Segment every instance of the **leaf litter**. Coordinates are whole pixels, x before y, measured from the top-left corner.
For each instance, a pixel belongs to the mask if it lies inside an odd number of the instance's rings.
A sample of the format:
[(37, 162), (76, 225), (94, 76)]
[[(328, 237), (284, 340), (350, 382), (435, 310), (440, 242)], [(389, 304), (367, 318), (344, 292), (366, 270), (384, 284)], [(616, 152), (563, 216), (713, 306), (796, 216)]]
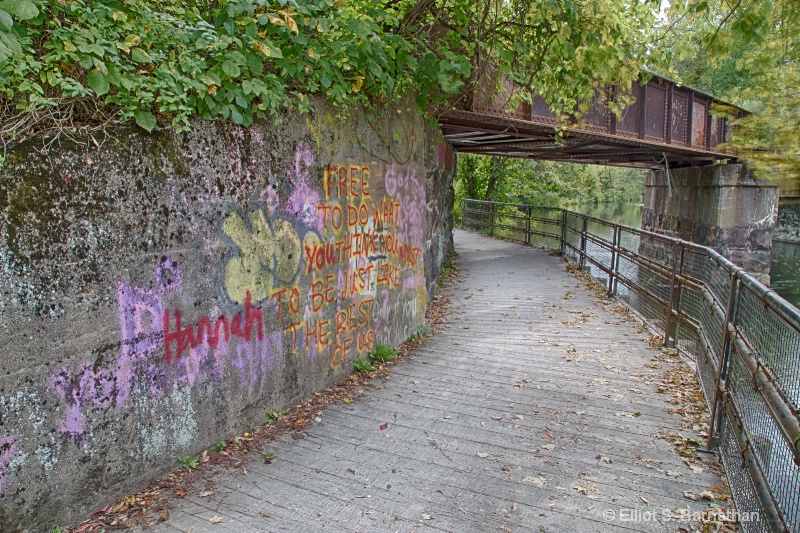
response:
[[(659, 354), (650, 362), (644, 365), (647, 371), (631, 374), (632, 381), (656, 386), (656, 392), (670, 395), (668, 412), (680, 416), (681, 420), (676, 428), (678, 432), (659, 433), (655, 436), (671, 443), (693, 474), (701, 474), (706, 470), (720, 477), (720, 482), (697, 494), (691, 491), (684, 491), (684, 497), (693, 501), (704, 500), (713, 502), (709, 507), (694, 515), (699, 517), (699, 527), (694, 524), (687, 524), (694, 531), (713, 531), (717, 533), (726, 533), (740, 530), (732, 504), (730, 488), (721, 466), (716, 458), (705, 460), (698, 457), (697, 450), (700, 446), (698, 440), (680, 431), (691, 431), (701, 438), (707, 438), (709, 414), (696, 372), (685, 363), (675, 348), (660, 348)], [(608, 312), (618, 315), (628, 321), (642, 324), (639, 331), (644, 334), (649, 331), (626, 306), (614, 299), (607, 298), (606, 290), (576, 264), (568, 261), (566, 270), (580, 280), (584, 286), (594, 291), (598, 304)], [(663, 337), (652, 335), (644, 339), (654, 349), (663, 346)], [(654, 467), (668, 476), (676, 478), (682, 474), (673, 470), (666, 471)], [(641, 389), (633, 388), (628, 391), (640, 395)], [(590, 386), (602, 384), (589, 382)], [(646, 466), (653, 468), (651, 461)], [(683, 527), (680, 531), (689, 531)]]

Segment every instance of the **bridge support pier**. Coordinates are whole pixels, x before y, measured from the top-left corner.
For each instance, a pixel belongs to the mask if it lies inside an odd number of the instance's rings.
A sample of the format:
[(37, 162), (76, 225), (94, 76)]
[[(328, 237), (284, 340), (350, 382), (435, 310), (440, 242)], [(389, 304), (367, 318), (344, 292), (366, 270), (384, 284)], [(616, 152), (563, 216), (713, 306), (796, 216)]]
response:
[(756, 275), (762, 282), (769, 283), (770, 258), (772, 236), (777, 217), (778, 199), (778, 187), (755, 181), (750, 169), (740, 163), (697, 167), (649, 171), (645, 178), (645, 198), (642, 219), (642, 228), (711, 247), (738, 265)]

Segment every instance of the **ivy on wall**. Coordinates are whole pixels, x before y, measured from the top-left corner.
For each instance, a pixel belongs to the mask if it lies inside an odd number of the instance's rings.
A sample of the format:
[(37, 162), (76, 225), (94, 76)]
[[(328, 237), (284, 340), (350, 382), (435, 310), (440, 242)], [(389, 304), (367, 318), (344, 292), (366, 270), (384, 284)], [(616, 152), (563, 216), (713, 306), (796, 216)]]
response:
[(179, 130), (187, 127), (190, 116), (222, 117), (242, 126), (286, 108), (308, 109), (310, 94), (320, 93), (343, 109), (358, 102), (396, 100), (409, 81), (398, 74), (416, 65), (405, 40), (386, 31), (398, 22), (390, 10), (363, 10), (357, 18), (333, 0), (222, 1), (216, 2), (160, 0), (1, 0), (0, 5), (0, 100), (3, 115), (2, 140), (6, 143), (65, 124), (65, 116), (82, 125), (133, 120), (149, 132), (156, 126), (156, 115), (167, 119)]
[(470, 109), (477, 94), (490, 97), (511, 80), (520, 89), (509, 102), (513, 106), (539, 91), (557, 112), (585, 112), (597, 87), (612, 84), (626, 86), (636, 79), (643, 63), (656, 63), (660, 49), (650, 47), (651, 27), (658, 10), (658, 1), (631, 2), (621, 0), (260, 0), (0, 0), (0, 142), (4, 147), (32, 136), (75, 132), (87, 135), (108, 125), (132, 120), (150, 132), (160, 123), (180, 130), (188, 127), (190, 117), (223, 118), (245, 127), (261, 117), (279, 117), (282, 110), (310, 111), (310, 95), (322, 95), (345, 115), (351, 105), (379, 106), (398, 101), (411, 91), (429, 112), (441, 106)]

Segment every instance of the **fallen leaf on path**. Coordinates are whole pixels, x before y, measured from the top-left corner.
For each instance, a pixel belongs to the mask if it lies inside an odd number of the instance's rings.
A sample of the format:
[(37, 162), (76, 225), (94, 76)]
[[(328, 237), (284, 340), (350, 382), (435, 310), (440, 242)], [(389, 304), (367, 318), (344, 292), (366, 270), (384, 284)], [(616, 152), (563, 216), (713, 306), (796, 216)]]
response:
[(488, 453), (480, 452), (476, 453), (476, 455), (480, 458), (486, 458), (490, 455)]
[(600, 460), (602, 463), (611, 464), (613, 463), (613, 461), (610, 457), (600, 454), (596, 456), (596, 459)]
[(386, 422), (379, 426), (380, 430), (385, 430), (387, 429), (389, 425), (388, 422)]
[(540, 446), (541, 448), (549, 451), (553, 451), (555, 447), (555, 445), (553, 444), (545, 444)]
[(213, 494), (213, 492), (211, 491), (204, 491), (198, 494), (201, 497), (207, 497)]
[(639, 496), (640, 500), (644, 503), (648, 505), (649, 505), (649, 501), (644, 497), (640, 495)]
[(538, 488), (543, 488), (547, 485), (547, 481), (544, 477), (540, 476), (535, 477), (531, 476), (528, 476), (523, 479), (523, 482), (532, 484)]
[(219, 516), (214, 516), (210, 518), (209, 517), (209, 522), (214, 524), (219, 523), (223, 521), (223, 518)]
[(580, 494), (586, 495), (588, 493), (588, 489), (587, 487), (579, 486), (573, 486), (572, 488), (576, 490)]
[(428, 514), (423, 514), (421, 515), (423, 520), (431, 520), (433, 519), (432, 515)]
[(349, 398), (343, 398), (342, 401), (347, 404), (351, 404), (355, 401), (353, 399)]

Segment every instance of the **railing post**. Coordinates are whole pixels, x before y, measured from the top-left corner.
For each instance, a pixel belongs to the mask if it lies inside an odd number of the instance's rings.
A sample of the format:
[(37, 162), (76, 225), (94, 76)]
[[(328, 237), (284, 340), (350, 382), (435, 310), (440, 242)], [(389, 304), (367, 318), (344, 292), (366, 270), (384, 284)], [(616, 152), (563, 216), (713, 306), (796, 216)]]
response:
[(586, 215), (582, 215), (583, 220), (582, 225), (580, 251), (579, 265), (582, 271), (585, 267), (586, 262), (585, 258), (586, 246), (586, 236), (588, 229), (588, 219)]
[(673, 244), (672, 259), (672, 271), (670, 285), (670, 294), (666, 312), (666, 316), (664, 342), (664, 346), (669, 347), (674, 347), (674, 341), (670, 337), (673, 321), (673, 310), (677, 308), (678, 292), (679, 290), (677, 277), (678, 273), (682, 271), (685, 250), (678, 240)]
[(616, 274), (614, 282), (613, 293), (615, 296), (617, 293), (619, 277), (618, 275), (620, 270), (620, 258), (621, 254), (619, 252), (622, 248), (622, 227), (618, 225), (617, 248), (617, 252), (615, 261), (613, 269)]
[(618, 253), (617, 249), (619, 241), (619, 232), (620, 228), (617, 224), (613, 224), (613, 229), (612, 246), (609, 272), (608, 287), (608, 296), (609, 298), (613, 296), (615, 291), (615, 282), (617, 274), (616, 266)]
[(467, 214), (466, 207), (467, 209), (467, 200), (466, 198), (462, 198), (461, 205), (462, 203), (462, 210), (461, 223), (460, 225), (461, 229), (465, 229), (465, 221)]
[(525, 243), (529, 245), (531, 244), (531, 206), (526, 204), (526, 222), (525, 239)]
[(738, 306), (739, 286), (739, 278), (736, 271), (732, 271), (731, 276), (725, 319), (723, 326), (723, 333), (722, 350), (718, 362), (718, 369), (712, 406), (709, 433), (707, 441), (707, 448), (715, 446), (718, 440), (716, 433), (721, 422), (722, 410), (719, 405), (722, 400), (723, 387), (727, 377), (727, 368), (731, 350), (731, 338), (729, 325), (733, 326)]
[(561, 211), (561, 230), (560, 251), (560, 255), (563, 256), (565, 255), (566, 247), (567, 219), (567, 210), (562, 208)]
[(494, 226), (494, 202), (489, 201), (490, 215), (490, 236), (493, 236)]

